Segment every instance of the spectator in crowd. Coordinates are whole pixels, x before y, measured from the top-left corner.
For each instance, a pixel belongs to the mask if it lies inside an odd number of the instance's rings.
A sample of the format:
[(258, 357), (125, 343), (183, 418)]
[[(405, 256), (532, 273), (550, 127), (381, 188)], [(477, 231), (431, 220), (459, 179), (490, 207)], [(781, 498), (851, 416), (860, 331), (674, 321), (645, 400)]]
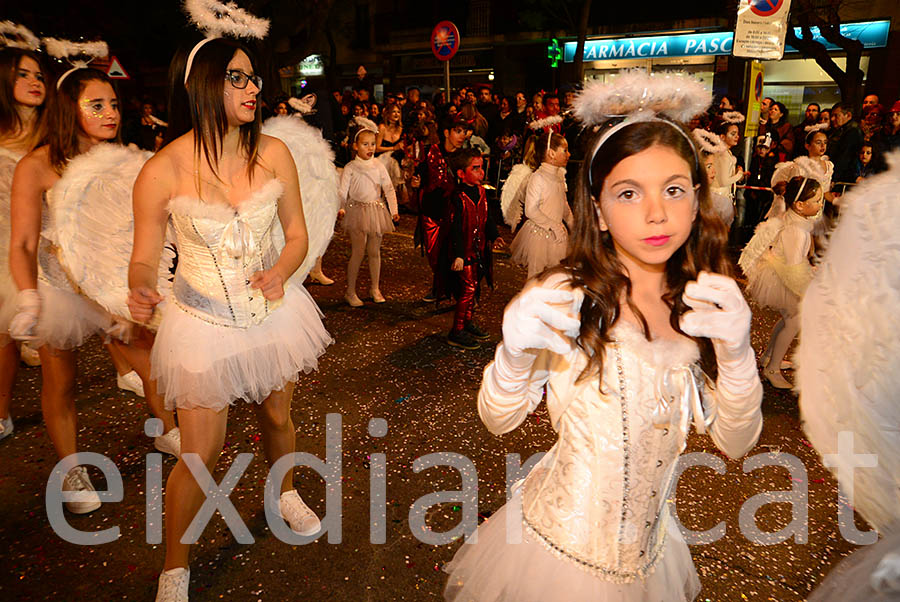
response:
[(873, 138), (876, 153), (882, 154), (894, 151), (900, 150), (900, 99), (893, 104), (888, 114), (883, 129)]
[(772, 105), (775, 101), (772, 97), (764, 97), (760, 104), (760, 125), (767, 123), (769, 116), (769, 110)]
[(865, 178), (875, 173), (875, 164), (873, 160), (874, 154), (873, 144), (869, 142), (864, 142), (860, 150), (856, 165), (855, 171), (856, 177), (855, 182), (859, 183)]
[(879, 96), (875, 94), (870, 94), (864, 97), (862, 105), (862, 110), (864, 114), (870, 107), (873, 107), (880, 104)]
[(490, 145), (497, 136), (500, 118), (499, 115), (499, 108), (492, 100), (491, 87), (483, 85), (478, 88), (478, 99), (476, 107), (481, 115), (487, 120), (488, 126), (488, 130), (484, 135), (480, 134)]
[(735, 104), (732, 100), (728, 95), (723, 95), (720, 100), (718, 104), (718, 109), (722, 111), (731, 111), (735, 110)]
[(831, 126), (831, 118), (830, 120), (831, 113), (829, 109), (824, 109), (820, 111), (818, 119), (818, 123), (823, 123), (827, 125), (826, 132)]
[[(818, 123), (819, 115), (821, 109), (818, 103), (813, 102), (808, 104), (805, 111), (804, 118), (798, 125), (794, 127), (794, 137), (795, 141), (804, 140), (807, 134), (806, 128)], [(802, 145), (796, 144), (793, 156), (795, 157), (804, 154), (805, 149)]]
[[(772, 152), (773, 144), (771, 136), (763, 135), (757, 137), (754, 155), (751, 159), (747, 181), (747, 186), (759, 188), (768, 188), (777, 162), (776, 155)], [(757, 190), (749, 189), (745, 191), (745, 206), (744, 226), (751, 232), (766, 214), (771, 206), (774, 196), (772, 190)]]
[(883, 120), (886, 109), (880, 104), (866, 106), (863, 110), (863, 119), (860, 125), (866, 141), (871, 141), (873, 136), (877, 135), (883, 126)]
[(788, 110), (783, 103), (775, 101), (770, 103), (767, 121), (761, 124), (759, 130), (760, 135), (770, 134), (775, 145), (773, 149), (777, 156), (778, 162), (788, 161), (793, 155), (795, 144), (794, 130), (788, 121)]
[(842, 103), (838, 103), (831, 108), (831, 129), (829, 133), (827, 154), (834, 164), (834, 174), (833, 181), (837, 183), (855, 182), (855, 166), (864, 139), (862, 130), (853, 119), (852, 109)]

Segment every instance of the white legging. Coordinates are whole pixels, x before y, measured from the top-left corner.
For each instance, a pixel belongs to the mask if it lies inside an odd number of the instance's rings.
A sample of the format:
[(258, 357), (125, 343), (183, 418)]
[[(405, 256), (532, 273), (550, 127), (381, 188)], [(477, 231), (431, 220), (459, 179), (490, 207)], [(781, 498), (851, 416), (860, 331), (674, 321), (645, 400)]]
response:
[(356, 295), (356, 283), (359, 271), (364, 255), (368, 254), (368, 262), (371, 281), (371, 290), (376, 291), (380, 290), (379, 286), (381, 261), (380, 248), (383, 234), (367, 233), (361, 231), (351, 230), (349, 234), (351, 242), (351, 253), (348, 265), (347, 278), (347, 293)]
[(778, 370), (792, 342), (800, 330), (800, 318), (799, 311), (790, 312), (786, 310), (781, 310), (781, 318), (774, 326), (771, 334), (768, 346), (771, 351), (771, 354), (768, 366), (772, 366)]

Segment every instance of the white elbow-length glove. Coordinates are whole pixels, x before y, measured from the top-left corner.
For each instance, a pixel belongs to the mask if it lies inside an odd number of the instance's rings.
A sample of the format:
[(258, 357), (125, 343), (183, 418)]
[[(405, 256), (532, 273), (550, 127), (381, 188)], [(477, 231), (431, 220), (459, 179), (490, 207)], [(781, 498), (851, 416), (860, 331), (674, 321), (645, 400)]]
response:
[(37, 289), (25, 289), (18, 292), (16, 298), (16, 313), (10, 322), (9, 331), (10, 336), (14, 339), (22, 341), (32, 341), (36, 339), (35, 329), (41, 312), (41, 298)]
[(506, 392), (515, 392), (527, 385), (523, 377), (529, 371), (539, 351), (545, 349), (561, 354), (570, 352), (580, 328), (580, 320), (571, 316), (578, 314), (583, 293), (535, 286), (524, 291), (514, 298), (504, 311), (503, 324), (503, 341), (498, 347), (495, 357), (494, 369), (489, 372), (495, 386)]
[(687, 335), (710, 338), (715, 348), (719, 372), (718, 387), (724, 387), (732, 396), (742, 396), (750, 392), (759, 381), (754, 352), (750, 344), (751, 311), (735, 281), (723, 275), (701, 271), (696, 281), (686, 284), (683, 296), (685, 303), (693, 309), (681, 317), (680, 327)]

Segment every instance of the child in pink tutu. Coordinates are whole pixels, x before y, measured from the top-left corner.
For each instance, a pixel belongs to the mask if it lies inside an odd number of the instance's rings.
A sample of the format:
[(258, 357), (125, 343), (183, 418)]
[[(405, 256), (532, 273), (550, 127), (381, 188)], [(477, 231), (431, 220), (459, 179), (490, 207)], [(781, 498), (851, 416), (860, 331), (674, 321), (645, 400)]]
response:
[(478, 413), (490, 432), (500, 435), (517, 428), (545, 397), (557, 441), (522, 482), (514, 484), (509, 502), (480, 526), (447, 567), (446, 599), (459, 602), (680, 602), (693, 600), (701, 588), (687, 546), (669, 512), (676, 466), (692, 423), (701, 434), (709, 431), (718, 449), (736, 459), (754, 447), (762, 427), (762, 390), (749, 338), (751, 315), (725, 258), (726, 230), (710, 203), (708, 181), (692, 138), (680, 123), (705, 110), (711, 100), (702, 83), (680, 74), (634, 71), (620, 73), (612, 85), (592, 82), (575, 102), (575, 113), (590, 128), (597, 126), (579, 180), (570, 253), (561, 266), (530, 282), (504, 311), (502, 342), (485, 372), (478, 398)]
[[(351, 254), (348, 266), (346, 301), (351, 307), (361, 307), (363, 303), (356, 293), (356, 283), (363, 256), (368, 254), (371, 283), (370, 293), (375, 303), (384, 303), (385, 299), (381, 293), (379, 285), (381, 264), (380, 249), (383, 234), (394, 230), (394, 223), (399, 221), (396, 194), (389, 175), (383, 163), (373, 158), (378, 128), (370, 120), (357, 117), (349, 135), (356, 157), (343, 168), (339, 190), (342, 206), (338, 215), (343, 218), (343, 226), (351, 241)], [(381, 197), (387, 198), (387, 208)]]

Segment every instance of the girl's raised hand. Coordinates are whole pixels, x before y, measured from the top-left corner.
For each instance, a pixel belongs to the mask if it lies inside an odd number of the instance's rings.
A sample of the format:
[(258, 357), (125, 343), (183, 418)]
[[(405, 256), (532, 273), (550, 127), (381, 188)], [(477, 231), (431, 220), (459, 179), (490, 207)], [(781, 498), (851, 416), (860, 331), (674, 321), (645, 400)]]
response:
[(750, 346), (751, 311), (738, 286), (734, 280), (724, 275), (701, 271), (696, 281), (689, 282), (686, 286), (683, 295), (684, 302), (693, 309), (682, 315), (680, 323), (681, 329), (690, 336), (710, 338), (716, 347), (717, 356), (724, 360), (739, 356)]
[(137, 287), (130, 289), (128, 296), (127, 303), (133, 319), (140, 323), (146, 323), (151, 319), (154, 309), (163, 299), (159, 293), (147, 287)]
[(534, 286), (523, 291), (513, 299), (504, 311), (503, 326), (503, 346), (514, 356), (519, 356), (527, 350), (547, 349), (559, 354), (566, 354), (572, 350), (574, 338), (579, 334), (581, 320), (573, 316), (578, 316), (581, 302), (581, 294), (566, 290)]

